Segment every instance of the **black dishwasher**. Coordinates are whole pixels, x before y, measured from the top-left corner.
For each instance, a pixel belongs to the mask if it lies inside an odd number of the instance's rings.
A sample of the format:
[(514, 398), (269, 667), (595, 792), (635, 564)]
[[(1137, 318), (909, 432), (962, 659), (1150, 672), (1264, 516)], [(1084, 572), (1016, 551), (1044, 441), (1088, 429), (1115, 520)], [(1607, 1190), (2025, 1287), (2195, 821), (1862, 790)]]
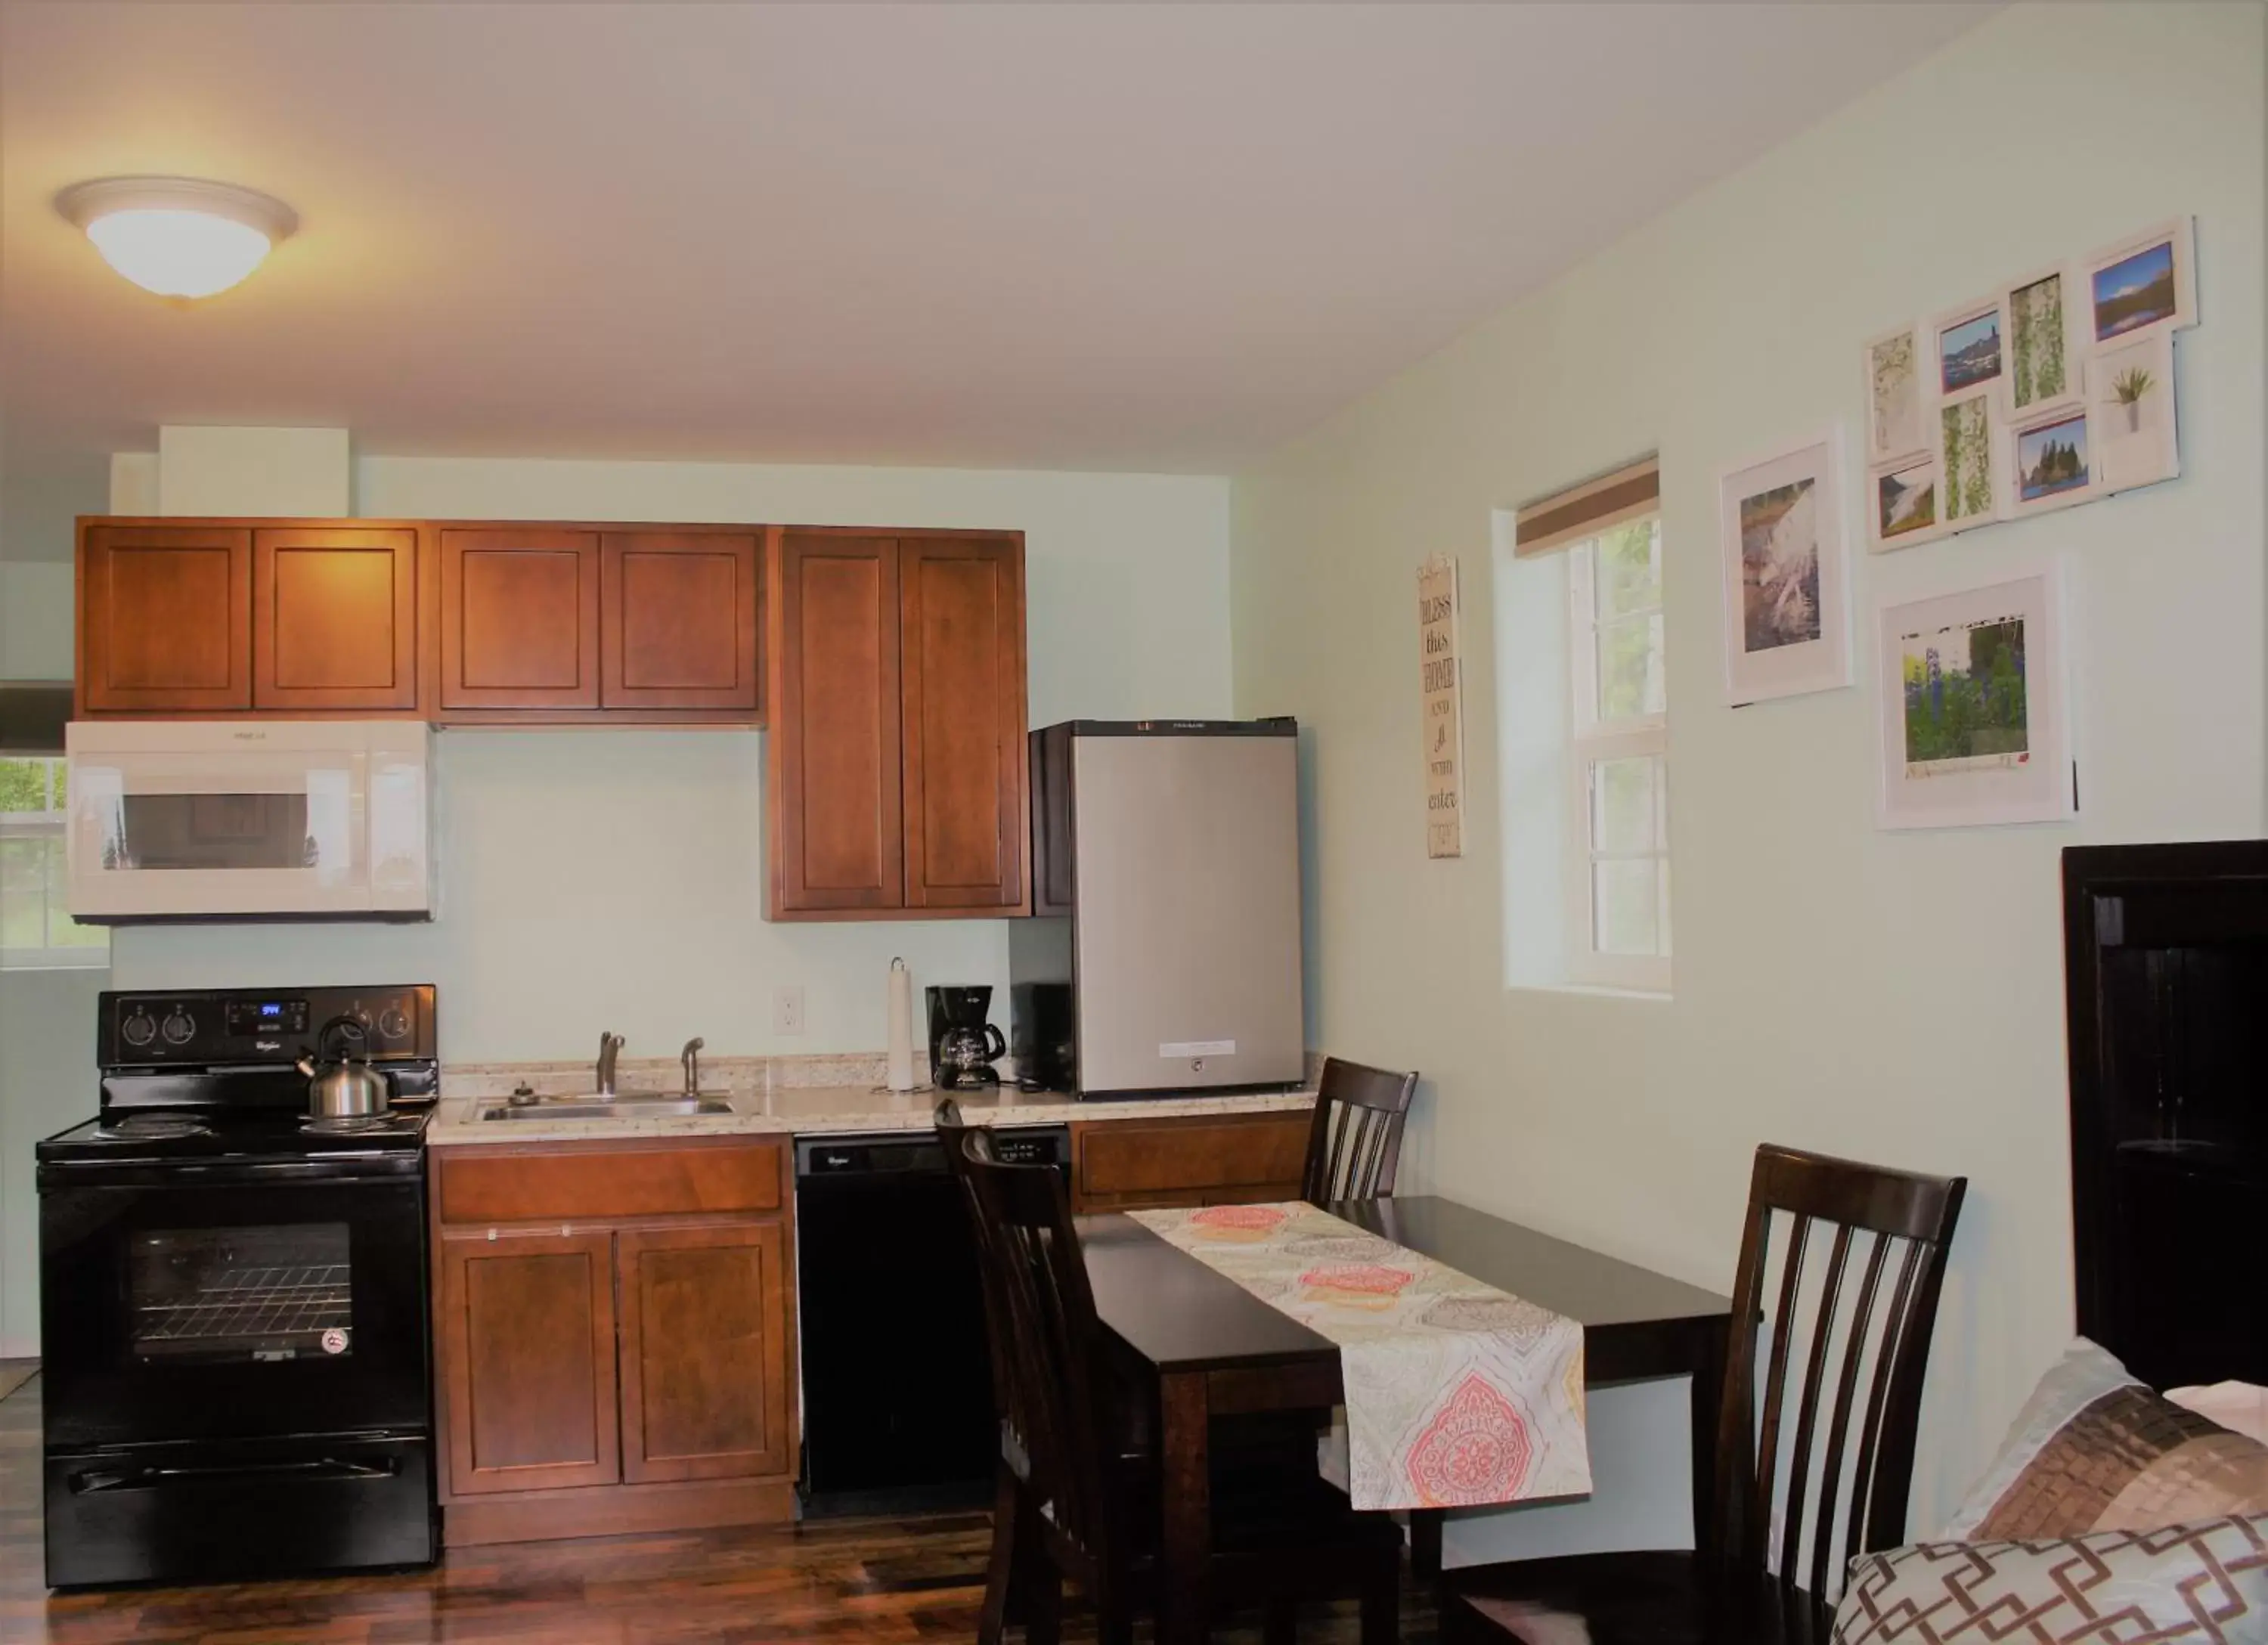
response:
[[(933, 1131), (799, 1138), (796, 1148), (803, 1441), (802, 1493), (809, 1514), (890, 1511), (982, 1499), (993, 1476), (997, 1442), (976, 1257), (965, 1209)], [(997, 1129), (991, 1133), (1000, 1158), (1069, 1171), (1069, 1128), (1055, 1125)]]

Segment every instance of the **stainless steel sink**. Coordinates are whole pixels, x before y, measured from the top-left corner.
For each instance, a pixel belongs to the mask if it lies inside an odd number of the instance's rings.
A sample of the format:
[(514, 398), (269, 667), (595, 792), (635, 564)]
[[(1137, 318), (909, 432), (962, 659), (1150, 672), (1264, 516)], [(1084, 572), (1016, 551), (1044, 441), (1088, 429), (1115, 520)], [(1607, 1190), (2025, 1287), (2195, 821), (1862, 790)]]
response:
[(688, 1098), (681, 1094), (666, 1093), (649, 1095), (622, 1094), (610, 1097), (592, 1095), (544, 1096), (532, 1103), (490, 1104), (478, 1110), (481, 1121), (541, 1121), (728, 1115), (733, 1111), (730, 1101), (724, 1096), (706, 1095)]

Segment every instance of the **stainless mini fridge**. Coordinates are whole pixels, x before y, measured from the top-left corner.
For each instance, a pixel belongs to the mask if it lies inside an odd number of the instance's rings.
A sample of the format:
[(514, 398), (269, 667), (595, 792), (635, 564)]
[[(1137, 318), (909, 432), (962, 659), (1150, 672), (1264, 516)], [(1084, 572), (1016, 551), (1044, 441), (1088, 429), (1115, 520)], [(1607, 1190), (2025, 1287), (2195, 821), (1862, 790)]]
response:
[(1096, 1097), (1289, 1087), (1305, 1076), (1296, 722), (1285, 718), (1249, 721), (1068, 721), (1031, 734), (1035, 917), (1011, 923), (1012, 1044), (1027, 1085)]

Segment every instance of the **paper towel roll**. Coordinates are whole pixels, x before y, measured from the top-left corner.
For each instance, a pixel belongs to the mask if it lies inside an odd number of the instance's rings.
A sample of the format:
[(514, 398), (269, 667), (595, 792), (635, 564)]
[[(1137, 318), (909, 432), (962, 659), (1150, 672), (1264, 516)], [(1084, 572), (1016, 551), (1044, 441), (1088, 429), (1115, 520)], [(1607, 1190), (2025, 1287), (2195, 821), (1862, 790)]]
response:
[(913, 1042), (913, 999), (910, 973), (902, 958), (894, 958), (889, 970), (887, 993), (887, 1086), (892, 1092), (909, 1092), (917, 1088)]

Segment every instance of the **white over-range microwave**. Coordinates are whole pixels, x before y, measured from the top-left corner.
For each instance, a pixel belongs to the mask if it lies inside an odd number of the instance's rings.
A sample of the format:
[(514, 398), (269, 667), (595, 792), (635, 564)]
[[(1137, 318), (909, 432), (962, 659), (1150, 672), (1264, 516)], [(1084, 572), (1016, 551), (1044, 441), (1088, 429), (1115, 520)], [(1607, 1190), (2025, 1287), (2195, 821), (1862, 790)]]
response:
[(72, 722), (68, 727), (68, 904), (74, 918), (98, 923), (213, 918), (430, 918), (432, 913), (431, 728), (422, 721), (400, 720)]

